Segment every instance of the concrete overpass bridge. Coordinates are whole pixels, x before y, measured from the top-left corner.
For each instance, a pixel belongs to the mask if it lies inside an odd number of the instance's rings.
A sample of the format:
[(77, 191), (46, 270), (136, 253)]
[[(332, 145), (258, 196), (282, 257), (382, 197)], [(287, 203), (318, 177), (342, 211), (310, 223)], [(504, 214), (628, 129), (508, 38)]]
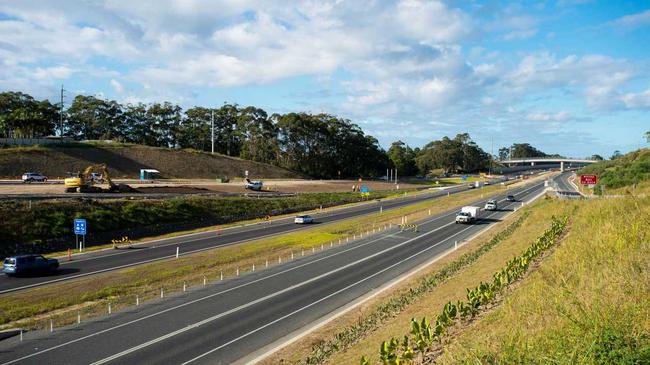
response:
[(538, 168), (557, 167), (559, 166), (561, 171), (565, 171), (565, 167), (573, 168), (571, 167), (583, 167), (586, 165), (598, 162), (597, 160), (584, 159), (549, 157), (530, 157), (528, 158), (515, 158), (498, 161), (499, 164), (508, 168), (522, 167), (529, 168)]

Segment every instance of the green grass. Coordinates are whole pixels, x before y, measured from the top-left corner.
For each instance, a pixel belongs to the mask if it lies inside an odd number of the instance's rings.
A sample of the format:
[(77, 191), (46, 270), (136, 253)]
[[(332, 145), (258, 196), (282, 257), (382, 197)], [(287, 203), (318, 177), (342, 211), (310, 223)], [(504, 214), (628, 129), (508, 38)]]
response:
[[(359, 193), (320, 193), (302, 194), (292, 197), (258, 199), (242, 197), (205, 197), (201, 196), (154, 200), (72, 201), (49, 201), (29, 203), (22, 201), (0, 201), (0, 219), (3, 223), (0, 227), (0, 256), (9, 255), (22, 251), (31, 251), (44, 253), (58, 251), (75, 245), (66, 242), (65, 237), (72, 237), (72, 222), (74, 218), (85, 218), (93, 234), (126, 230), (134, 227), (159, 226), (163, 225), (168, 229), (186, 222), (206, 222), (206, 226), (228, 223), (293, 212), (313, 209), (321, 206), (326, 207), (359, 201)], [(370, 199), (383, 198), (394, 195), (394, 192), (372, 192)], [(137, 238), (137, 233), (127, 235)]]
[(644, 181), (650, 180), (650, 149), (641, 149), (629, 153), (617, 159), (613, 160), (602, 161), (585, 167), (578, 172), (578, 174), (594, 174), (598, 175), (599, 180), (594, 190), (597, 195), (602, 193), (609, 194), (609, 189), (616, 189), (626, 187), (631, 187)]
[(594, 200), (578, 203), (579, 207), (571, 217), (572, 222), (571, 233), (556, 251), (512, 293), (506, 297), (501, 306), (476, 323), (446, 346), (437, 363), (542, 363), (565, 364), (650, 364), (650, 233), (650, 198), (624, 198), (618, 199)]

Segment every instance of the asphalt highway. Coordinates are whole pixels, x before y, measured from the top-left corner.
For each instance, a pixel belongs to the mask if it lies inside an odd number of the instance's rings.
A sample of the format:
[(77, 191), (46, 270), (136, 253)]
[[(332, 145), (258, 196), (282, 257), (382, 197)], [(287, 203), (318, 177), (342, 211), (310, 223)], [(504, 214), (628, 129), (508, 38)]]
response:
[[(540, 195), (544, 189), (544, 182), (537, 182), (476, 201), (474, 205), (482, 206), (488, 198), (497, 198), (499, 211), (484, 212), (478, 224), (464, 225), (454, 223), (456, 209), (418, 221), (418, 232), (387, 229), (370, 236), (260, 271), (205, 286), (73, 326), (57, 329), (52, 333), (41, 331), (26, 333), (22, 342), (16, 337), (0, 341), (0, 364), (44, 364), (226, 364), (251, 361), (266, 350), (275, 348), (282, 339), (309, 328), (328, 315), (454, 247), (454, 241), (466, 240), (502, 219), (516, 208)], [(506, 202), (504, 194), (513, 194), (518, 201)]]
[[(147, 242), (132, 249), (107, 250), (91, 252), (81, 255), (75, 255), (72, 261), (67, 261), (67, 258), (59, 258), (61, 266), (57, 272), (47, 276), (17, 277), (8, 277), (0, 274), (0, 294), (108, 271), (164, 259), (175, 257), (178, 246), (180, 255), (185, 255), (218, 247), (309, 228), (309, 226), (297, 225), (293, 223), (293, 217), (263, 223), (216, 231), (199, 233), (183, 236)], [(441, 191), (437, 190), (401, 198), (373, 202), (345, 208), (336, 208), (314, 215), (318, 224), (335, 222), (377, 212), (382, 206), (384, 210), (393, 209), (439, 197), (467, 190), (468, 186), (464, 185)]]

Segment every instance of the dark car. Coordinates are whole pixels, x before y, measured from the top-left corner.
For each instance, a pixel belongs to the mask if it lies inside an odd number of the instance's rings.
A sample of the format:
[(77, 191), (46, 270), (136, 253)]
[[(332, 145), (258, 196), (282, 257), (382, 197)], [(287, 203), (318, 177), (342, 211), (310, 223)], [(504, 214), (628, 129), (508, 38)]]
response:
[(7, 275), (14, 276), (39, 273), (47, 273), (55, 271), (59, 266), (58, 260), (54, 259), (47, 259), (41, 255), (33, 254), (27, 255), (19, 255), (5, 258), (2, 271)]
[(512, 195), (507, 195), (506, 200), (510, 202), (515, 202), (516, 200), (514, 196)]

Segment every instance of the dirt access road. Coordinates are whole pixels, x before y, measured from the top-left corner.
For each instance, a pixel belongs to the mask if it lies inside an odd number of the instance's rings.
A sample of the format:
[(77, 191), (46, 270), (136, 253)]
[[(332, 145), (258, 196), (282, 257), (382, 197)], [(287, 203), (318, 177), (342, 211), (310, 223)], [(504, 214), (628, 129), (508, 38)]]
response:
[[(381, 181), (364, 181), (360, 182), (353, 180), (292, 180), (264, 180), (264, 191), (288, 193), (331, 192), (343, 192), (352, 191), (352, 185), (366, 185), (371, 191), (384, 190), (403, 189), (423, 188), (423, 185), (401, 183), (397, 184)], [(115, 182), (128, 184), (143, 194), (159, 194), (164, 193), (184, 194), (203, 193), (244, 193), (249, 191), (245, 190), (241, 180), (227, 183), (217, 183), (211, 180), (159, 180), (152, 182), (141, 182), (137, 180), (119, 180)], [(0, 194), (41, 194), (45, 195), (54, 194), (60, 194), (65, 191), (61, 181), (48, 181), (48, 183), (33, 183), (23, 184), (18, 181), (5, 181), (0, 184)], [(108, 186), (99, 185), (105, 188)], [(77, 194), (69, 194), (73, 196)]]

